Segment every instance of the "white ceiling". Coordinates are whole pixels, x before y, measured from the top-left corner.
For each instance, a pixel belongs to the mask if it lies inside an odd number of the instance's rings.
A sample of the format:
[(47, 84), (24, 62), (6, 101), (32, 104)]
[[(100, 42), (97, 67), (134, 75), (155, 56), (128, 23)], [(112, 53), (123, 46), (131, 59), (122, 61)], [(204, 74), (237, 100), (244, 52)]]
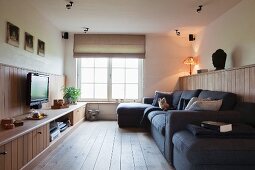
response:
[[(78, 33), (83, 31), (82, 27), (89, 27), (89, 33), (110, 33), (137, 34), (160, 33), (175, 33), (174, 29), (178, 29), (182, 32), (196, 33), (196, 32), (214, 20), (241, 1), (242, 0), (72, 0), (74, 3), (72, 8), (68, 11), (65, 7), (68, 1), (64, 0), (27, 0), (31, 5), (61, 31), (72, 32)], [(201, 13), (197, 13), (196, 10), (200, 4), (204, 6)]]

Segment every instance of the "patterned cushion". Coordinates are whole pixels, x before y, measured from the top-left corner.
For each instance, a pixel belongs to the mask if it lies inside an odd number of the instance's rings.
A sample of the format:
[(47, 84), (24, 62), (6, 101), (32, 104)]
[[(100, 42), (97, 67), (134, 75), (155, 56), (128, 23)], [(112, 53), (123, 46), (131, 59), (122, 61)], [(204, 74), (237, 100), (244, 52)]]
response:
[(204, 111), (202, 110), (211, 111), (219, 111), (220, 108), (222, 104), (222, 100), (197, 100), (199, 101), (195, 101), (188, 109), (188, 110), (195, 111)]

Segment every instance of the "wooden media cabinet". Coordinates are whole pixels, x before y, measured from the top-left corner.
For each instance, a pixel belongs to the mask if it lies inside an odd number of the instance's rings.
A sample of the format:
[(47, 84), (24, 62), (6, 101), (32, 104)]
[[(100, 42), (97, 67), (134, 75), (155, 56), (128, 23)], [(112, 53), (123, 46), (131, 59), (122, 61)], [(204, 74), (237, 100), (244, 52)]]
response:
[[(85, 116), (85, 107), (86, 103), (79, 102), (77, 105), (72, 105), (68, 108), (62, 109), (43, 109), (39, 111), (48, 115), (46, 118), (39, 120), (26, 120), (27, 114), (15, 117), (16, 120), (24, 120), (24, 125), (7, 130), (3, 129), (0, 129), (0, 170), (5, 170), (28, 169), (32, 169), (36, 163), (40, 161), (44, 156), (49, 154), (67, 135), (69, 133), (74, 130), (75, 127), (84, 120)], [(62, 117), (67, 117), (70, 121), (72, 126), (67, 129), (63, 132), (60, 135), (56, 140), (50, 142), (50, 122), (57, 120)]]

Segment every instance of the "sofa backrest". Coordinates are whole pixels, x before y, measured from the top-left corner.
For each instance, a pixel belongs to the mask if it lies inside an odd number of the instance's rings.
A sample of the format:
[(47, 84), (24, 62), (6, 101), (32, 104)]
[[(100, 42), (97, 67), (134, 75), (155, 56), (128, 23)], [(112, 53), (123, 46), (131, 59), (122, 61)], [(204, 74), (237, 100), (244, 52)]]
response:
[(202, 90), (200, 89), (196, 89), (198, 90), (186, 90), (182, 91), (182, 93), (179, 99), (178, 103), (177, 110), (184, 110), (189, 101), (192, 97), (198, 97), (198, 96)]
[(183, 91), (174, 91), (172, 95), (172, 103), (173, 109), (177, 109), (179, 101)]
[(222, 105), (220, 109), (220, 111), (231, 110), (233, 110), (235, 106), (237, 101), (237, 97), (236, 94), (228, 92), (214, 91), (206, 90), (202, 90), (198, 97), (199, 98), (205, 99), (207, 98), (211, 98), (213, 100), (218, 100), (222, 99)]
[(245, 123), (251, 124), (251, 125), (255, 126), (255, 103), (245, 102), (240, 102), (236, 104), (235, 109), (235, 110), (240, 112), (241, 113), (240, 115), (241, 119), (240, 122)]

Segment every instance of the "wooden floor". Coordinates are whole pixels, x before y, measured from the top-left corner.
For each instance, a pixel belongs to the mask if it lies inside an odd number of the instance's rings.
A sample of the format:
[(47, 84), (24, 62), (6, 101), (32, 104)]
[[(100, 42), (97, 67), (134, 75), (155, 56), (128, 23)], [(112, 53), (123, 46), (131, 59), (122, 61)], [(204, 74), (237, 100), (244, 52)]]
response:
[(160, 152), (150, 135), (145, 131), (134, 129), (120, 129), (115, 121), (98, 121), (94, 122), (84, 122), (53, 151), (35, 167), (35, 169), (56, 170), (76, 170), (80, 169), (91, 170), (130, 170), (134, 169), (145, 170), (173, 170), (173, 168), (169, 166), (167, 162)]

